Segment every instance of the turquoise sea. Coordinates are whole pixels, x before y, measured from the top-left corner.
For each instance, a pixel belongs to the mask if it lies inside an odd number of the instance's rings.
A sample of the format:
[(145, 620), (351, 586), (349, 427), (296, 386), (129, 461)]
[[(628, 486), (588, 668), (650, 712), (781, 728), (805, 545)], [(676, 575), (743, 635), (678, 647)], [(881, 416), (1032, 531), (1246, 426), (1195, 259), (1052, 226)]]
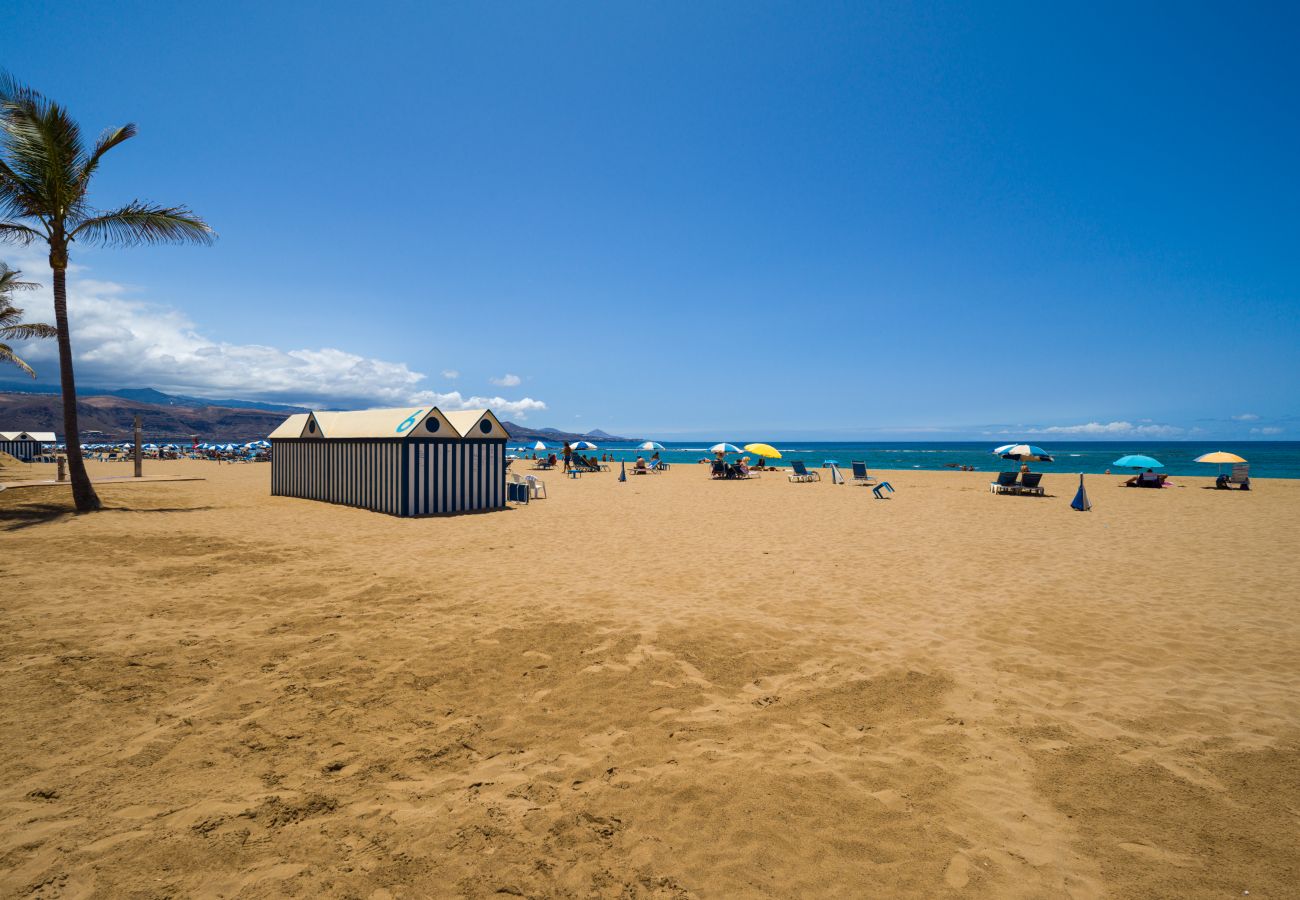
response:
[[(1122, 441), (1051, 442), (1035, 441), (1055, 457), (1055, 462), (1033, 463), (1034, 471), (1100, 474), (1108, 469), (1119, 473), (1112, 461), (1130, 453), (1151, 456), (1165, 464), (1162, 471), (1171, 475), (1213, 476), (1218, 467), (1192, 462), (1197, 456), (1217, 450), (1226, 450), (1249, 460), (1252, 478), (1300, 478), (1300, 441), (1255, 441), (1200, 443), (1188, 442)], [(864, 460), (870, 469), (905, 469), (942, 470), (970, 464), (980, 471), (995, 471), (1016, 467), (1014, 463), (996, 458), (989, 451), (1000, 442), (771, 442), (784, 456), (773, 465), (788, 466), (792, 460), (801, 460), (809, 467), (821, 466), (824, 460), (835, 458), (846, 470), (852, 460)], [(693, 463), (710, 455), (707, 448), (719, 441), (665, 442), (661, 457), (671, 463)], [(601, 443), (593, 455), (612, 454), (616, 460), (634, 460), (639, 452), (634, 443)], [(531, 455), (532, 449), (519, 455)]]

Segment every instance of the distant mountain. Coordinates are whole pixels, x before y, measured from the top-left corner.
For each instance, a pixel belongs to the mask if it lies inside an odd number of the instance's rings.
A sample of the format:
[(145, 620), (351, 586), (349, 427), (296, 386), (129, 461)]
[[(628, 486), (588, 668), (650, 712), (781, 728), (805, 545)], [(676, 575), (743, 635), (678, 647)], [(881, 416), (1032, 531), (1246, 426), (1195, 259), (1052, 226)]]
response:
[[(287, 414), (309, 412), (307, 408), (241, 400), (212, 400), (165, 393), (152, 388), (136, 388), (105, 390), (90, 387), (79, 390), (78, 411), (84, 441), (124, 439), (131, 435), (134, 414), (140, 413), (146, 439), (205, 439), (247, 440), (262, 438), (280, 424)], [(62, 434), (62, 418), (58, 386), (0, 380), (0, 428), (7, 430), (47, 430)], [(555, 442), (584, 440), (612, 442), (632, 440), (596, 429), (586, 433), (568, 432), (553, 428), (532, 428), (508, 421), (502, 422), (512, 440), (540, 440)]]
[[(200, 407), (209, 406), (238, 409), (254, 409), (288, 414), (308, 412), (306, 408), (265, 402), (231, 399), (208, 399), (182, 395), (172, 395), (150, 388), (109, 389), (100, 387), (79, 385), (78, 393), (81, 397), (102, 396), (115, 396), (151, 404), (166, 406)], [(12, 380), (0, 380), (0, 392), (45, 395), (60, 394), (60, 386)]]
[(513, 440), (540, 440), (554, 442), (588, 440), (594, 443), (599, 441), (612, 442), (629, 442), (637, 439), (611, 435), (598, 429), (586, 433), (566, 432), (551, 427), (539, 428), (532, 428), (508, 421), (503, 421), (503, 425)]
[[(209, 406), (190, 407), (172, 404), (148, 403), (119, 396), (80, 396), (77, 406), (83, 442), (126, 440), (132, 435), (134, 415), (141, 415), (143, 436), (150, 441), (187, 441), (192, 437), (203, 440), (245, 441), (264, 437), (284, 420), (286, 413), (255, 409)], [(0, 393), (0, 426), (7, 430), (45, 430), (63, 435), (61, 401), (59, 394), (35, 393)]]

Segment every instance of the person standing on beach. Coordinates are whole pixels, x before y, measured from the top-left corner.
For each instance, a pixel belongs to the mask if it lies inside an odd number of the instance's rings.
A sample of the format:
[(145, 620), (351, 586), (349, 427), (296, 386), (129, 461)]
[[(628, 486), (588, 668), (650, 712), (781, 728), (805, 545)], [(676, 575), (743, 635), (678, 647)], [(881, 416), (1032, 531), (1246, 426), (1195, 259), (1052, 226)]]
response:
[(563, 472), (568, 472), (570, 468), (571, 463), (572, 449), (569, 442), (565, 441), (563, 447), (563, 456), (564, 460), (563, 467)]

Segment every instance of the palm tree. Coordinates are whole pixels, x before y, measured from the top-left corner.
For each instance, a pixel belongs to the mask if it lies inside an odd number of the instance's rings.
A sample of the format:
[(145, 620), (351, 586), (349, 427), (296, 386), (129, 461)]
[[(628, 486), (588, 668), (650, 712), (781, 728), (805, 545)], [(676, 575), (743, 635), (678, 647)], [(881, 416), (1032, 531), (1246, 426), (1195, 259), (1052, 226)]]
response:
[[(56, 328), (42, 323), (22, 323), (23, 310), (12, 305), (11, 297), (16, 291), (35, 289), (40, 285), (20, 280), (21, 272), (10, 268), (7, 264), (0, 262), (0, 340), (25, 340), (37, 338), (47, 338), (56, 336)], [(6, 344), (0, 341), (0, 362), (11, 362), (35, 379), (37, 373)]]
[(83, 142), (78, 125), (62, 107), (6, 75), (0, 74), (0, 239), (20, 244), (44, 243), (49, 249), (62, 388), (63, 421), (74, 503), (78, 512), (96, 511), (101, 505), (86, 472), (80, 446), (66, 295), (66, 276), (70, 245), (75, 242), (114, 246), (178, 242), (210, 243), (216, 236), (206, 223), (184, 206), (165, 206), (137, 200), (112, 211), (99, 211), (88, 205), (88, 186), (105, 153), (137, 134), (133, 123), (104, 131), (89, 150)]

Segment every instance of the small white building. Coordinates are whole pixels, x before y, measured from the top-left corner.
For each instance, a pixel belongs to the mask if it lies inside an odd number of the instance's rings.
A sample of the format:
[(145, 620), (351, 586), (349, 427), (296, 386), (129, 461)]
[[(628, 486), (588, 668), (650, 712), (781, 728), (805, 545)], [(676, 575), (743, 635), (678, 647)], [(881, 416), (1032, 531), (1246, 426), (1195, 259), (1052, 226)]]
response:
[(22, 461), (29, 462), (43, 453), (46, 445), (53, 445), (56, 441), (55, 432), (19, 431), (0, 431), (0, 451), (8, 454)]
[(315, 411), (291, 416), (270, 434), (272, 494), (344, 504), (400, 516), (427, 516), (505, 508), (506, 502), (506, 429), (489, 409), (443, 412), (435, 407), (410, 407), (346, 412)]

